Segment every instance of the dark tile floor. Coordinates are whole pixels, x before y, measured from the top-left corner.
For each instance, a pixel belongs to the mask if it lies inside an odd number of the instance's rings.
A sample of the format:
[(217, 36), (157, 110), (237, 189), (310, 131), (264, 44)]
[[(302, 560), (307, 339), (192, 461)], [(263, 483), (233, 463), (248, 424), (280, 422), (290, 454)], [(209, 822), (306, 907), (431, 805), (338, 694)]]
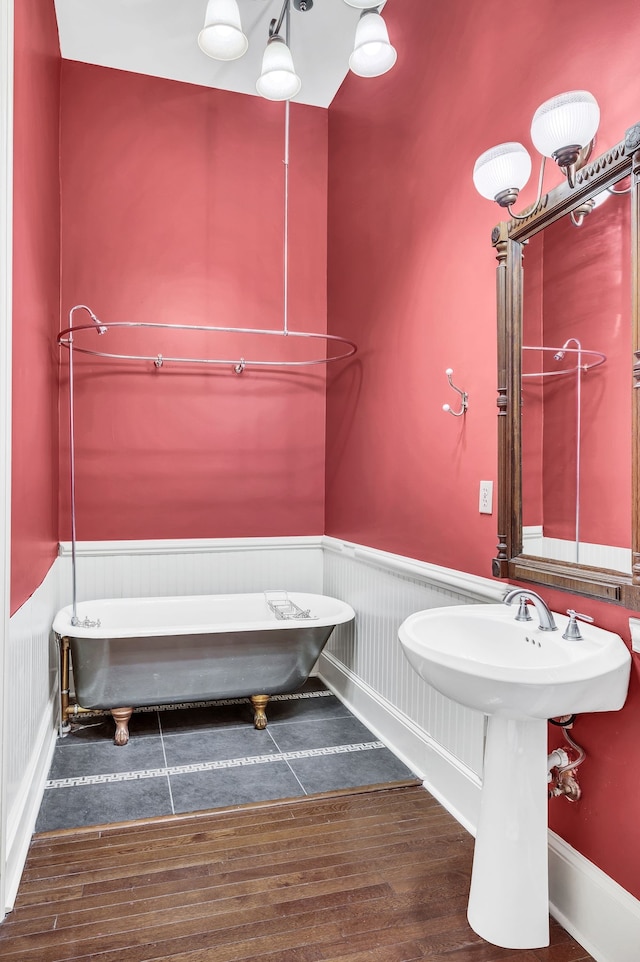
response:
[(299, 694), (275, 696), (267, 706), (268, 728), (257, 732), (252, 723), (253, 714), (249, 700), (229, 700), (199, 707), (134, 712), (129, 726), (131, 737), (126, 747), (113, 744), (114, 723), (109, 716), (84, 716), (68, 735), (58, 740), (36, 827), (38, 832), (204, 810), (259, 801), (293, 797), (372, 784), (389, 783), (413, 777), (413, 773), (390, 752), (318, 679), (311, 679)]

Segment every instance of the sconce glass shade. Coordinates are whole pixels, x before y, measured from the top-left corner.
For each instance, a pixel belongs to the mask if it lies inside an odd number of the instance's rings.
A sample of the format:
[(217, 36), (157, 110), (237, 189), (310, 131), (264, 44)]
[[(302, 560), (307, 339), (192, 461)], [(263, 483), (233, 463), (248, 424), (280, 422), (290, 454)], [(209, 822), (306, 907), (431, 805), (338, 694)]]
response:
[(543, 156), (552, 157), (564, 148), (571, 146), (582, 148), (589, 144), (596, 134), (600, 117), (599, 107), (594, 97), (588, 91), (571, 91), (559, 95), (543, 103), (535, 112), (531, 127), (531, 136), (535, 147)]
[(278, 35), (274, 35), (269, 40), (263, 56), (262, 72), (256, 84), (257, 92), (263, 97), (270, 100), (279, 101), (289, 100), (297, 94), (301, 88), (301, 80), (295, 72), (291, 52), (283, 39)]
[(248, 47), (248, 40), (242, 30), (239, 10), (237, 0), (209, 0), (207, 7), (204, 26), (198, 37), (198, 44), (201, 50), (208, 56), (218, 60), (227, 61), (237, 59), (245, 53)]
[(517, 142), (510, 142), (496, 146), (485, 152), (476, 160), (473, 172), (473, 181), (476, 188), (483, 197), (500, 202), (498, 198), (505, 195), (510, 197), (507, 203), (513, 203), (519, 190), (526, 184), (531, 173), (531, 157), (523, 145)]
[(349, 59), (349, 66), (352, 72), (361, 77), (374, 77), (382, 75), (392, 68), (397, 58), (397, 53), (394, 47), (390, 44), (387, 28), (382, 16), (375, 10), (365, 10), (359, 19), (356, 30), (354, 49)]
[(367, 9), (376, 8), (380, 6), (381, 0), (377, 3), (374, 2), (374, 0), (343, 0), (348, 5), (360, 9)]

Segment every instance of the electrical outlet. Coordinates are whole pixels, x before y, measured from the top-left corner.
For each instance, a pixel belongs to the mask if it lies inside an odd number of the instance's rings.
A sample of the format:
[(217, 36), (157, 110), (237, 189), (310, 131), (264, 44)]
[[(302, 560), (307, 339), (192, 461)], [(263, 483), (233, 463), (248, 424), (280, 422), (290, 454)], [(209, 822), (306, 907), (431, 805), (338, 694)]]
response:
[(479, 513), (492, 514), (493, 488), (493, 481), (480, 481), (479, 506)]

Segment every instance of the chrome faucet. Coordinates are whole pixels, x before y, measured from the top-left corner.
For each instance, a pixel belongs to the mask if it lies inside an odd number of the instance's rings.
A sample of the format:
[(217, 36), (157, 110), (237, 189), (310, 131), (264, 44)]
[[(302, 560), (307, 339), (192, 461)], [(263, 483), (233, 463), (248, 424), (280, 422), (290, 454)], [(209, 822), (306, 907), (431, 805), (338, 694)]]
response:
[(531, 602), (534, 606), (537, 612), (540, 624), (540, 630), (545, 631), (553, 631), (557, 629), (553, 616), (543, 598), (533, 591), (526, 589), (514, 588), (506, 594), (503, 600), (505, 604), (510, 605), (516, 600), (520, 600), (520, 607), (515, 620), (522, 621), (527, 621), (531, 620), (530, 616), (527, 610), (527, 602)]

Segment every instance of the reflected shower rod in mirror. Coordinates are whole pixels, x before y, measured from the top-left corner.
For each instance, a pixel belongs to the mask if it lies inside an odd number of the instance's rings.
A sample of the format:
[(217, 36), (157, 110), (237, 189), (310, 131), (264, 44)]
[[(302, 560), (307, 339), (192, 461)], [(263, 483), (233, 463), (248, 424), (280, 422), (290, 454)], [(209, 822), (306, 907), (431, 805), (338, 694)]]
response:
[[(542, 351), (554, 353), (554, 359), (558, 361), (563, 360), (566, 354), (578, 354), (577, 365), (573, 367), (543, 371), (522, 373), (521, 378), (527, 378), (553, 376), (560, 376), (575, 373), (579, 370), (585, 373), (604, 364), (608, 358), (603, 352), (588, 350), (581, 347), (571, 348), (566, 344), (561, 347), (541, 346), (523, 346), (522, 351)], [(596, 359), (592, 362), (581, 364), (580, 359), (586, 355)]]

